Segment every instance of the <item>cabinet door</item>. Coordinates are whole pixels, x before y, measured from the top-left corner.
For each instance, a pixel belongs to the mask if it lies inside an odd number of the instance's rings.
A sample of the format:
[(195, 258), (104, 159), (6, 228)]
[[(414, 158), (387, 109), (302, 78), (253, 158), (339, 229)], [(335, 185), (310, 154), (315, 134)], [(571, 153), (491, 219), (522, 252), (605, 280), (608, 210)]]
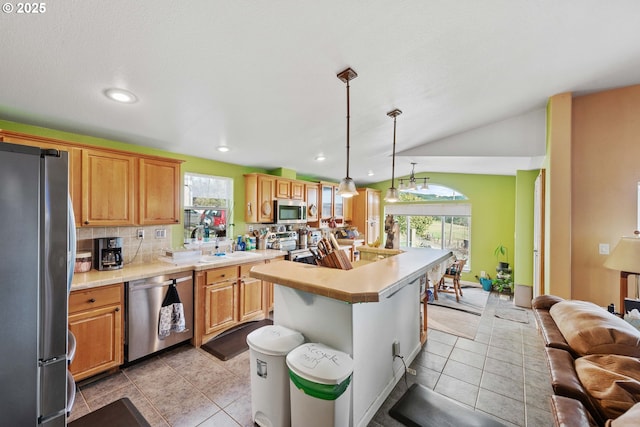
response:
[(321, 190), (321, 219), (327, 219), (333, 216), (333, 197), (334, 187), (330, 185), (322, 185)]
[(368, 227), (366, 234), (367, 243), (372, 243), (377, 240), (380, 236), (380, 192), (375, 190), (367, 190), (367, 221)]
[(139, 207), (140, 219), (139, 223), (144, 225), (157, 224), (174, 224), (179, 222), (180, 216), (180, 202), (179, 198), (180, 194), (180, 164), (174, 162), (157, 159), (144, 159), (140, 159), (139, 170), (140, 174), (139, 185)]
[(82, 215), (82, 225), (99, 226), (112, 226), (135, 225), (135, 214), (134, 197), (136, 159), (132, 156), (127, 156), (104, 151), (92, 150), (83, 150), (82, 161), (83, 202)]
[(211, 334), (229, 328), (237, 323), (236, 309), (237, 301), (237, 291), (236, 280), (230, 280), (205, 286), (205, 334)]
[(258, 222), (257, 218), (258, 208), (258, 194), (257, 175), (245, 175), (245, 200), (244, 217), (246, 223), (254, 223)]
[(69, 368), (76, 381), (80, 380), (121, 365), (123, 361), (122, 318), (121, 305), (113, 305), (79, 312), (69, 316), (69, 328), (76, 338), (76, 350), (75, 357)]
[(68, 152), (69, 172), (69, 192), (74, 210), (76, 227), (81, 224), (82, 194), (82, 175), (81, 171), (82, 157), (82, 151), (80, 148), (64, 145), (59, 141), (37, 136), (15, 133), (3, 130), (0, 134), (0, 140), (4, 142), (42, 148), (51, 148)]
[(306, 193), (307, 215), (307, 222), (314, 222), (318, 221), (319, 217), (318, 204), (318, 184), (306, 184), (305, 187)]
[(273, 203), (274, 199), (274, 194), (275, 180), (271, 177), (259, 175), (257, 180), (258, 186), (258, 203), (257, 222), (264, 223), (273, 223), (274, 221)]
[(253, 317), (265, 314), (264, 313), (264, 298), (262, 285), (262, 281), (258, 279), (248, 277), (244, 277), (239, 280), (240, 297), (239, 312), (239, 317), (241, 322), (251, 319)]
[(336, 218), (343, 218), (344, 216), (344, 202), (342, 196), (338, 194), (338, 188), (333, 186), (334, 190), (333, 211), (333, 216)]
[(303, 182), (296, 181), (292, 181), (290, 190), (291, 198), (297, 200), (304, 200), (305, 194), (305, 186)]
[(291, 182), (288, 180), (280, 179), (276, 179), (275, 183), (275, 198), (284, 198), (288, 199), (291, 198)]

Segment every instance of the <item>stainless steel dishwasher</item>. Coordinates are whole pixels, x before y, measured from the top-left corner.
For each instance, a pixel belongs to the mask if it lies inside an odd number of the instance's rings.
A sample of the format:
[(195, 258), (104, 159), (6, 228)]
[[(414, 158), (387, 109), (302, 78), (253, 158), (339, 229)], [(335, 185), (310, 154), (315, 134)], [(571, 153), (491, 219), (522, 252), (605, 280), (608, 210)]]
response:
[[(132, 281), (126, 283), (126, 298), (125, 303), (126, 309), (125, 355), (126, 361), (130, 362), (189, 339), (193, 338), (193, 284), (192, 271), (158, 276)], [(181, 332), (172, 332), (162, 340), (159, 336), (159, 320), (161, 308), (169, 287), (175, 285), (183, 307), (186, 329)]]

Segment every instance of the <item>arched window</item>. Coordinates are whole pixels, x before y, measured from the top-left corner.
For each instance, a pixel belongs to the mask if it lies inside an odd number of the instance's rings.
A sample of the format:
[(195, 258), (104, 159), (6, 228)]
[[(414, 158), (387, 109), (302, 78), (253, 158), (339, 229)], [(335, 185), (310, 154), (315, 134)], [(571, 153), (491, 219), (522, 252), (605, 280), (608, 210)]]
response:
[(470, 251), (471, 243), (470, 227), (471, 223), (471, 206), (466, 196), (453, 189), (440, 185), (430, 184), (427, 188), (416, 190), (401, 190), (400, 195), (400, 201), (396, 204), (386, 204), (385, 209), (385, 216), (389, 214), (394, 215), (398, 223), (400, 231), (399, 241), (400, 247), (429, 247), (451, 250), (456, 257), (467, 259), (465, 266), (465, 271), (469, 271), (471, 267)]

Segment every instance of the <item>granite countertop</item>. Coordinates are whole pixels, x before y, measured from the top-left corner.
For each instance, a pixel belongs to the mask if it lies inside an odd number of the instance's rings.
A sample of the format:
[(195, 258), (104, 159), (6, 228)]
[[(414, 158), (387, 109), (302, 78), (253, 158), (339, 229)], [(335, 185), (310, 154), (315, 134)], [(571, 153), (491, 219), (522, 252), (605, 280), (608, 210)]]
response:
[(257, 251), (237, 252), (219, 257), (213, 256), (200, 258), (205, 260), (205, 262), (195, 260), (172, 263), (159, 260), (150, 263), (126, 265), (121, 269), (101, 271), (93, 269), (85, 273), (74, 273), (71, 291), (85, 289), (130, 281), (159, 275), (175, 273), (186, 271), (199, 271), (214, 268), (258, 262), (287, 255), (287, 251), (271, 250), (255, 250)]
[(444, 261), (453, 255), (450, 251), (427, 248), (408, 249), (402, 253), (373, 262), (361, 261), (353, 263), (354, 268), (350, 270), (335, 269), (300, 263), (281, 261), (252, 267), (250, 275), (256, 278), (272, 282), (277, 284), (350, 303), (376, 302), (392, 294), (405, 284), (402, 280), (422, 271), (426, 274), (428, 268)]

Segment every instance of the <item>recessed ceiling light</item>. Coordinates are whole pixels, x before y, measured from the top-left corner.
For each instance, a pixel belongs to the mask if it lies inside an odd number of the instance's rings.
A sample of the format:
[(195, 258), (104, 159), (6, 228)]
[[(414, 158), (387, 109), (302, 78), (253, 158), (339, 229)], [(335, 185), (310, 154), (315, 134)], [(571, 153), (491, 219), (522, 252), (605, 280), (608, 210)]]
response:
[(123, 103), (135, 103), (138, 99), (133, 93), (123, 89), (113, 88), (109, 88), (104, 91), (105, 96), (112, 100)]
[(218, 146), (217, 149), (219, 152), (228, 152), (230, 150), (228, 146), (222, 145), (220, 146)]
[(315, 158), (316, 161), (322, 161), (326, 160), (326, 157), (322, 154), (318, 155)]
[(367, 174), (369, 176), (373, 176), (374, 174), (375, 173), (371, 170), (369, 170)]

